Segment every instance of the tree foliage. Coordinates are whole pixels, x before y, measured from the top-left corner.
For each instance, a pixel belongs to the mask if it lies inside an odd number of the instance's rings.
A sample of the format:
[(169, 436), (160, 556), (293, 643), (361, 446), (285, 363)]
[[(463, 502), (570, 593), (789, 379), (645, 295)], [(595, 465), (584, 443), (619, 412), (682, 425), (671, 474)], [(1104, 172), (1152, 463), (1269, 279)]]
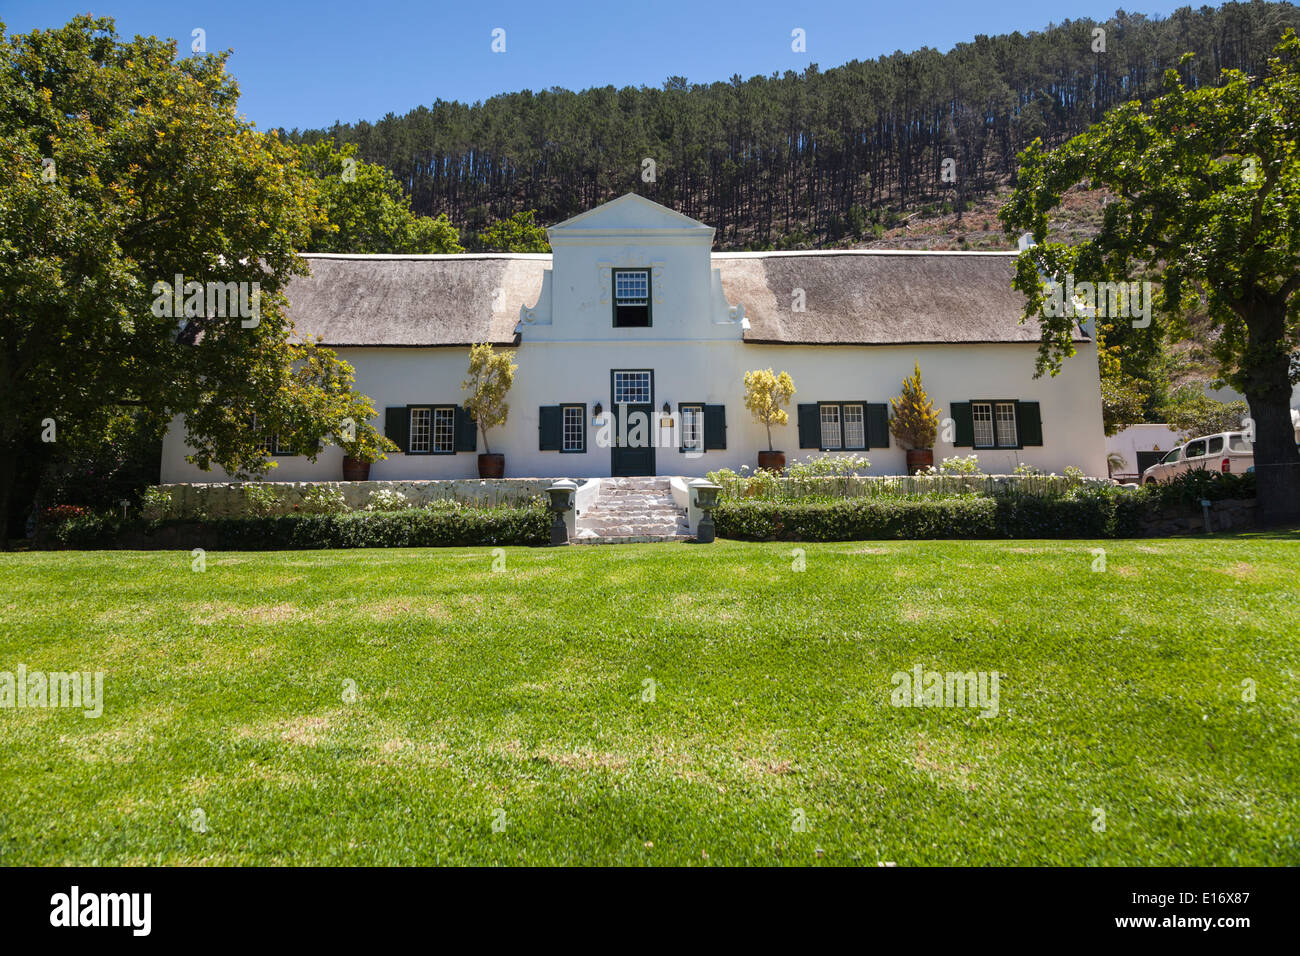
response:
[[(1077, 318), (1045, 308), (1044, 280), (1128, 281), (1151, 272), (1159, 277), (1155, 311), (1175, 335), (1190, 336), (1186, 315), (1194, 306), (1206, 311), (1219, 378), (1247, 396), (1255, 424), (1260, 506), (1266, 520), (1287, 520), (1300, 515), (1300, 465), (1290, 419), (1291, 386), (1300, 376), (1295, 358), (1300, 342), (1300, 40), (1289, 30), (1260, 78), (1229, 70), (1218, 86), (1189, 87), (1174, 69), (1165, 74), (1165, 94), (1145, 108), (1139, 103), (1121, 104), (1091, 130), (1050, 151), (1037, 141), (1023, 153), (1014, 192), (1000, 214), (1007, 231), (1030, 230), (1036, 243), (1018, 259), (1015, 286), (1027, 295), (1026, 318), (1039, 321), (1043, 330), (1037, 371), (1056, 374), (1063, 359), (1073, 355)], [(1066, 190), (1081, 182), (1112, 194), (1098, 235), (1076, 245), (1045, 242), (1050, 218)]]
[(775, 373), (771, 368), (764, 370), (754, 370), (746, 373), (744, 379), (746, 408), (750, 410), (756, 422), (766, 427), (769, 451), (773, 450), (771, 432), (772, 425), (785, 426), (790, 419), (785, 409), (796, 391), (792, 378), (787, 372)]
[(1222, 402), (1206, 396), (1198, 384), (1187, 384), (1175, 391), (1167, 408), (1166, 420), (1171, 428), (1179, 433), (1181, 440), (1222, 432), (1241, 430), (1249, 412), (1247, 404), (1241, 401)]
[[(147, 428), (159, 428), (177, 414), (192, 415), (193, 460), (254, 473), (272, 464), (252, 434), (253, 417), (287, 426), (312, 446), (336, 424), (316, 413), (332, 405), (308, 401), (338, 383), (344, 367), (322, 351), (300, 368), (310, 352), (292, 343), (283, 290), (292, 276), (306, 272), (297, 251), (320, 222), (312, 180), (297, 164), (297, 150), (251, 127), (236, 111), (238, 89), (225, 69), (225, 54), (177, 58), (176, 44), (149, 36), (120, 40), (111, 21), (81, 16), (61, 28), (0, 38), (0, 514), (8, 519), (8, 499), (18, 468), (101, 445), (125, 407)], [(257, 309), (253, 318), (221, 316), (197, 298), (198, 310), (176, 316), (153, 309), (158, 283), (173, 283), (178, 275), (186, 283), (240, 283)]]
[(482, 251), (508, 253), (549, 253), (551, 249), (544, 228), (536, 223), (534, 210), (519, 211), (507, 219), (496, 221), (478, 235), (478, 244)]
[(445, 215), (434, 217), (414, 215), (409, 200), (392, 174), (382, 166), (356, 159), (356, 146), (349, 143), (336, 150), (328, 140), (300, 147), (301, 164), (315, 176), (317, 188), (317, 198), (325, 217), (313, 230), (304, 252), (419, 254), (463, 252), (458, 231)]
[(906, 448), (916, 450), (933, 449), (937, 435), (937, 428), (941, 410), (934, 407), (923, 385), (919, 363), (914, 363), (914, 373), (903, 380), (901, 396), (889, 399), (893, 414), (890, 423), (890, 431)]
[(464, 403), (464, 407), (477, 423), (484, 442), (484, 453), (490, 453), (487, 434), (488, 429), (506, 423), (510, 407), (506, 399), (513, 382), (514, 374), (518, 367), (506, 353), (497, 353), (489, 342), (472, 346), (467, 378), (461, 383), (461, 389), (470, 392)]

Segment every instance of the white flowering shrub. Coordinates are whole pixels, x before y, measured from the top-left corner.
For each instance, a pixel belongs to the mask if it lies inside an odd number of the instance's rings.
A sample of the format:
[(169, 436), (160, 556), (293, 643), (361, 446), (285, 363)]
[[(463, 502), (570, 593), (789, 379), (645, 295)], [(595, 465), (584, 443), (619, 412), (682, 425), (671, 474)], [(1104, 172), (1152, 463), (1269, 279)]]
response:
[(343, 512), (348, 510), (345, 497), (339, 489), (322, 486), (314, 486), (303, 493), (299, 509), (301, 512), (322, 514)]
[(393, 489), (380, 489), (370, 493), (365, 507), (366, 511), (396, 511), (403, 510), (412, 506), (412, 502), (400, 491)]

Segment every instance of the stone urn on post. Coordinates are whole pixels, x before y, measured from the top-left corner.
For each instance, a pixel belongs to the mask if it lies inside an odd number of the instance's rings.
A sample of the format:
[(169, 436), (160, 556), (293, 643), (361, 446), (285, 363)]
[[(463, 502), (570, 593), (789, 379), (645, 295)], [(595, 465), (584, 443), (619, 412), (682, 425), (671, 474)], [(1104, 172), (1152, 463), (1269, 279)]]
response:
[(550, 499), (549, 506), (553, 516), (550, 537), (550, 545), (555, 546), (568, 544), (568, 531), (565, 514), (574, 507), (574, 497), (577, 487), (576, 483), (567, 479), (562, 479), (553, 483), (547, 490)]
[(796, 390), (791, 377), (787, 372), (776, 373), (770, 369), (746, 372), (744, 379), (746, 408), (750, 410), (756, 422), (765, 426), (767, 435), (768, 451), (758, 451), (758, 468), (781, 473), (786, 465), (785, 452), (773, 450), (771, 427), (775, 425), (782, 426), (788, 424), (789, 416), (784, 407), (788, 405)]
[(469, 394), (464, 403), (465, 410), (475, 422), (483, 440), (483, 451), (478, 457), (479, 478), (500, 478), (504, 476), (505, 466), (504, 455), (491, 453), (488, 441), (488, 428), (506, 423), (509, 408), (506, 397), (513, 383), (513, 376), (518, 366), (510, 361), (510, 357), (503, 353), (495, 353), (491, 343), (471, 346), (468, 378), (460, 386)]
[(695, 497), (695, 505), (700, 510), (701, 514), (697, 527), (696, 538), (697, 543), (712, 543), (715, 539), (715, 528), (712, 515), (713, 511), (717, 506), (721, 490), (721, 486), (706, 479), (698, 479), (690, 483), (690, 488)]
[(934, 461), (933, 448), (937, 435), (940, 410), (933, 407), (923, 387), (919, 363), (914, 363), (914, 373), (903, 380), (901, 396), (891, 399), (890, 403), (893, 413), (890, 423), (890, 431), (906, 450), (907, 475), (913, 475), (932, 466)]

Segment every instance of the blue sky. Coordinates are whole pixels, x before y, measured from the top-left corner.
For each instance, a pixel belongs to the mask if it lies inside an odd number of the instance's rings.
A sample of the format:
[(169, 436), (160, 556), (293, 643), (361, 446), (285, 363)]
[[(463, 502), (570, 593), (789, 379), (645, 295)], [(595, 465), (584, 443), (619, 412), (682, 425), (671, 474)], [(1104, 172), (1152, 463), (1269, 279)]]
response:
[[(440, 2), (433, 0), (319, 0), (313, 3), (237, 0), (187, 3), (182, 0), (78, 0), (0, 0), (0, 17), (10, 34), (61, 25), (79, 11), (116, 18), (119, 33), (176, 37), (187, 54), (193, 28), (205, 29), (208, 50), (233, 49), (229, 67), (241, 84), (241, 110), (261, 127), (315, 127), (406, 112), (438, 98), (471, 102), (512, 90), (660, 84), (672, 74), (700, 83), (802, 68), (815, 61), (822, 70), (849, 61), (928, 45), (943, 51), (980, 33), (1029, 32), (1066, 19), (1112, 16), (1118, 0), (1006, 0), (991, 3), (927, 0), (882, 3), (857, 0), (826, 2), (619, 0), (615, 2)], [(1164, 16), (1188, 1), (1144, 0), (1132, 12)], [(805, 30), (807, 53), (791, 51), (791, 30)], [(505, 29), (506, 53), (492, 53), (492, 30)]]

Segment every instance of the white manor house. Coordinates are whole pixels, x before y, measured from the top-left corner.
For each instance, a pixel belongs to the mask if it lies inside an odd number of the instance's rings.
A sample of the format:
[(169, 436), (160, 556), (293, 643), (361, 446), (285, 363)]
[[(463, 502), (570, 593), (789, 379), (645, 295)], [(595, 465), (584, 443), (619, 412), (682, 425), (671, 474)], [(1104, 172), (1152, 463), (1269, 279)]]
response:
[[(866, 455), (873, 474), (904, 474), (906, 452), (888, 432), (888, 403), (918, 362), (930, 397), (949, 424), (934, 448), (934, 459), (976, 453), (985, 473), (1010, 473), (1020, 462), (1057, 474), (1072, 465), (1093, 476), (1107, 474), (1096, 346), (1082, 334), (1059, 376), (1034, 379), (1039, 327), (1020, 321), (1025, 299), (1011, 287), (1014, 252), (853, 251), (714, 253), (713, 228), (631, 193), (548, 229), (553, 254), (375, 255), (307, 254), (312, 274), (292, 281), (287, 294), (296, 331), (334, 349), (356, 369), (356, 387), (374, 400), (382, 430), (402, 449), (371, 467), (371, 480), (476, 478), (480, 438), (461, 406), (470, 344), (489, 342), (510, 352), (517, 366), (507, 423), (488, 432), (492, 452), (505, 454), (506, 477), (700, 476), (720, 468), (755, 467), (768, 438), (744, 406), (744, 374), (753, 369), (787, 370), (796, 385), (789, 425), (772, 429), (773, 446), (792, 460), (824, 452)], [(330, 446), (313, 462), (278, 448), (268, 481), (339, 481), (343, 450)], [(164, 483), (230, 481), (225, 472), (205, 472), (187, 462), (182, 421), (165, 438), (161, 478)]]

